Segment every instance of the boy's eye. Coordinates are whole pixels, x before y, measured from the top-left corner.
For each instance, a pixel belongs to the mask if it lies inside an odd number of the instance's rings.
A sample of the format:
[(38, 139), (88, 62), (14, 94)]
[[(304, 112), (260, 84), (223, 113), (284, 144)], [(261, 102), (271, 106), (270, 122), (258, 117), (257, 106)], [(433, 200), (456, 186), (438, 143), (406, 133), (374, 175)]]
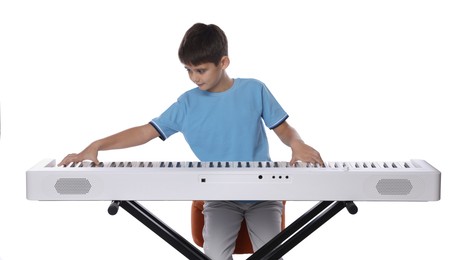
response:
[(189, 68), (184, 68), (186, 69), (188, 73), (191, 73), (195, 72), (199, 74), (203, 74), (208, 70), (204, 69), (197, 69), (193, 70)]

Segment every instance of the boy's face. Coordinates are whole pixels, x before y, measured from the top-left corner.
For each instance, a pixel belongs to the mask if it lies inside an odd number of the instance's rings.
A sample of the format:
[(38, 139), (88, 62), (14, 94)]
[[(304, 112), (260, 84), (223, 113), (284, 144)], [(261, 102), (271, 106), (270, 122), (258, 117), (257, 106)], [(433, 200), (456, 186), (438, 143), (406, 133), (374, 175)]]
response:
[(204, 63), (196, 66), (190, 65), (184, 65), (187, 70), (190, 78), (201, 90), (212, 92), (221, 92), (227, 90), (231, 86), (228, 82), (228, 77), (225, 72), (225, 69), (228, 65), (228, 59), (225, 55), (221, 60), (217, 66), (213, 63)]

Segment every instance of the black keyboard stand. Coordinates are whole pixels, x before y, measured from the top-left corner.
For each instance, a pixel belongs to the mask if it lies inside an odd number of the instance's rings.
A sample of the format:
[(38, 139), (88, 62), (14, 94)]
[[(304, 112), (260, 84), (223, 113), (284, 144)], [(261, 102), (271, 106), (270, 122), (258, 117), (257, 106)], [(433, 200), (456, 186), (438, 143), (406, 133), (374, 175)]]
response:
[[(280, 233), (248, 258), (250, 260), (270, 260), (279, 259), (344, 208), (346, 208), (350, 214), (356, 214), (358, 209), (352, 201), (321, 201), (288, 226)], [(118, 208), (121, 207), (146, 226), (186, 257), (191, 260), (200, 259), (208, 260), (211, 259), (207, 256), (191, 243), (160, 220), (136, 201), (113, 201), (108, 209), (109, 215), (114, 215), (118, 212)]]

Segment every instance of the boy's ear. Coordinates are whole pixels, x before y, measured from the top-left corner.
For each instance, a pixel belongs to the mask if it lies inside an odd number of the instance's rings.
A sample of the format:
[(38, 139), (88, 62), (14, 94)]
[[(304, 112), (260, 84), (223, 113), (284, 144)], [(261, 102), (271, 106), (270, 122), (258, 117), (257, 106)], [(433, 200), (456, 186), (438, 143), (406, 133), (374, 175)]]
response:
[(220, 64), (222, 69), (226, 69), (229, 65), (230, 64), (230, 60), (228, 56), (223, 56), (220, 61)]

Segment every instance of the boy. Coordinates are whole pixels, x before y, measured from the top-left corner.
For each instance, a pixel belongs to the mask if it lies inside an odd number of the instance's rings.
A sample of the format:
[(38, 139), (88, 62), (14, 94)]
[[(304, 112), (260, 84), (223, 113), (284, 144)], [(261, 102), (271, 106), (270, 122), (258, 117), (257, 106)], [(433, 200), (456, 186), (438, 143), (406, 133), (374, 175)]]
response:
[[(179, 58), (187, 70), (189, 77), (198, 86), (181, 95), (176, 102), (160, 115), (147, 124), (129, 129), (94, 142), (78, 154), (68, 154), (59, 165), (88, 160), (98, 163), (98, 151), (125, 148), (140, 145), (158, 137), (164, 140), (177, 132), (182, 132), (189, 145), (200, 161), (270, 161), (268, 143), (263, 123), (277, 134), (281, 141), (292, 149), (291, 164), (300, 161), (324, 164), (317, 151), (303, 142), (296, 131), (285, 120), (289, 117), (263, 83), (253, 79), (230, 78), (226, 72), (229, 63), (227, 38), (222, 30), (215, 25), (196, 23), (186, 33), (179, 48)], [(238, 231), (243, 218), (247, 220), (248, 231), (255, 251), (280, 232), (282, 201), (205, 201), (204, 208), (205, 225), (203, 232), (205, 253), (212, 259), (217, 260), (231, 259)]]

